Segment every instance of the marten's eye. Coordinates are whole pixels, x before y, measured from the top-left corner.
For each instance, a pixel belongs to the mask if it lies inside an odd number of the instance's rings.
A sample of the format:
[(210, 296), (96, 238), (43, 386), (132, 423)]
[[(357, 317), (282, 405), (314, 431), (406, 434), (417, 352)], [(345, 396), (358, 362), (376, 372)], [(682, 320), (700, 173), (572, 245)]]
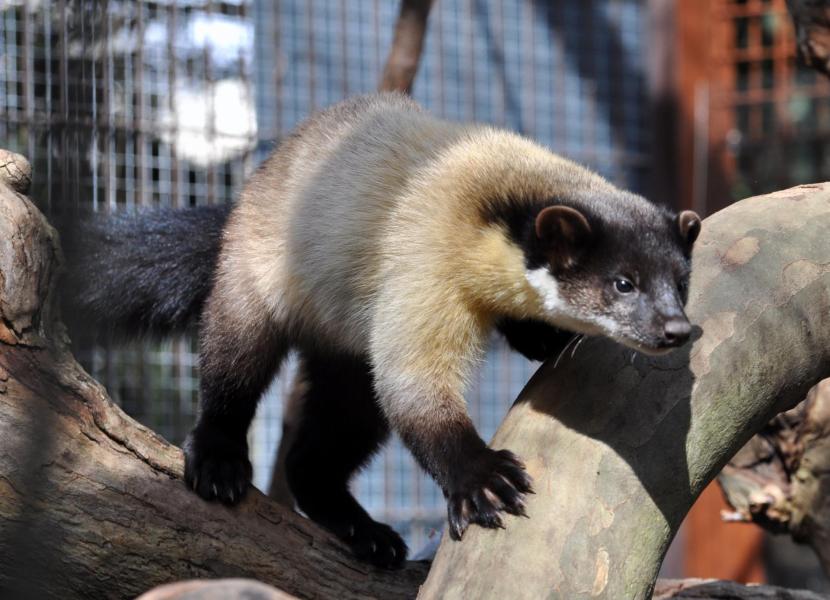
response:
[(624, 277), (617, 277), (614, 281), (614, 287), (617, 292), (621, 294), (628, 294), (634, 292), (634, 285), (631, 281)]
[(688, 280), (684, 278), (677, 283), (677, 287), (678, 291), (682, 294), (686, 292), (688, 289)]

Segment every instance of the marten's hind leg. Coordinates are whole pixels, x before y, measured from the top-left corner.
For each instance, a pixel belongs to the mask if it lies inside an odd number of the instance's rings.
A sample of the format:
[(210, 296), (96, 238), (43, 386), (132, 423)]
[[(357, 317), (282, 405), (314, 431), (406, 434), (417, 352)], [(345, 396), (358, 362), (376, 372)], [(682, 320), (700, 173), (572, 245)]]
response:
[(245, 301), (224, 291), (221, 284), (217, 284), (207, 302), (202, 319), (200, 335), (200, 372), (201, 404), (197, 423), (185, 443), (185, 478), (187, 485), (205, 499), (218, 500), (230, 504), (238, 502), (246, 492), (252, 478), (252, 468), (248, 455), (247, 433), (259, 399), (273, 377), (288, 348), (288, 342), (281, 327), (271, 319), (266, 308), (250, 299)]
[(345, 357), (323, 356), (303, 353), (301, 360), (301, 374), (307, 386), (295, 439), (287, 455), (286, 464), (288, 483), (300, 509), (316, 522), (333, 532), (351, 547), (357, 556), (380, 567), (395, 568), (402, 565), (408, 549), (398, 534), (387, 525), (374, 521), (349, 492), (349, 481), (388, 437), (389, 427), (375, 399), (369, 366), (363, 361)]

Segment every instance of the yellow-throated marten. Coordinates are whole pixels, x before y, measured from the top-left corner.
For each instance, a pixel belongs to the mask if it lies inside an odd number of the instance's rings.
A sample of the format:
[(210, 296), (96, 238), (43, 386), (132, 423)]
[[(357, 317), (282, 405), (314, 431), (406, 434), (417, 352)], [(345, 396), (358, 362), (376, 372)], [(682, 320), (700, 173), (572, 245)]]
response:
[[(684, 344), (691, 330), (683, 309), (692, 248), (701, 220), (691, 211), (676, 214), (616, 187), (601, 177), (517, 135), (484, 125), (457, 124), (433, 118), (404, 96), (385, 94), (349, 99), (310, 118), (292, 133), (253, 175), (234, 206), (155, 211), (91, 222), (73, 271), (86, 277), (74, 305), (101, 322), (126, 330), (160, 332), (176, 330), (200, 313), (201, 412), (186, 445), (186, 481), (201, 497), (235, 503), (242, 497), (252, 478), (246, 436), (258, 400), (289, 350), (296, 347), (311, 366), (306, 374), (314, 388), (287, 463), (289, 482), (301, 509), (350, 544), (361, 555), (382, 566), (400, 565), (407, 547), (390, 528), (371, 519), (348, 491), (348, 480), (384, 439), (391, 426), (448, 496), (449, 533), (458, 540), (470, 522), (491, 528), (501, 525), (500, 513), (522, 514), (523, 496), (532, 486), (519, 459), (508, 451), (489, 449), (473, 428), (463, 397), (465, 382), (483, 355), (489, 332), (496, 326), (516, 349), (537, 360), (560, 350), (574, 333), (607, 336), (636, 350), (656, 354)], [(339, 368), (336, 387), (326, 375)]]

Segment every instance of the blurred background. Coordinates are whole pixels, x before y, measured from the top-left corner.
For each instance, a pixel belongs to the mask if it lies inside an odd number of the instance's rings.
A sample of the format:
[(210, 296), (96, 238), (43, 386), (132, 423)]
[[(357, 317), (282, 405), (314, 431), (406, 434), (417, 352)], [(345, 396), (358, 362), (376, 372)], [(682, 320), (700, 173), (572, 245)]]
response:
[[(399, 2), (375, 0), (95, 0), (0, 0), (0, 146), (25, 154), (34, 166), (32, 196), (49, 216), (80, 209), (109, 212), (232, 202), (248, 174), (309, 113), (346, 97), (376, 90), (392, 39)], [(823, 77), (797, 63), (792, 23), (783, 0), (437, 0), (431, 14), (413, 96), (433, 113), (451, 120), (489, 122), (520, 132), (654, 200), (708, 214), (746, 196), (830, 178), (830, 87)], [(194, 337), (189, 336), (160, 343), (116, 344), (109, 339), (80, 340), (77, 356), (126, 412), (178, 445), (191, 427), (197, 406), (198, 373)], [(811, 552), (748, 525), (722, 524), (720, 491), (710, 487), (689, 516), (664, 565), (663, 576), (722, 577), (830, 591)], [(360, 500), (377, 519), (394, 524), (416, 554), (440, 529), (446, 513), (442, 495), (395, 439), (354, 484)], [(466, 396), (482, 437), (489, 438), (536, 367), (494, 340), (486, 364)], [(290, 360), (260, 405), (250, 438), (257, 486), (266, 491), (281, 431), (282, 399), (290, 388), (294, 362)]]

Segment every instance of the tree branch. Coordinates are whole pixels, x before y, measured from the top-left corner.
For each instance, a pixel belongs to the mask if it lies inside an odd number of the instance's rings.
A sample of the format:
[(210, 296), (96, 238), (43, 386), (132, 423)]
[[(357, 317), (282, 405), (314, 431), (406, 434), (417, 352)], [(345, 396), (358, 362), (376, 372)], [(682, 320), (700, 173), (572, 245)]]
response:
[(433, 0), (402, 0), (391, 49), (379, 86), (379, 91), (399, 91), (410, 95), (421, 56), (427, 25), (428, 16), (432, 5)]
[(695, 250), (688, 314), (703, 330), (692, 346), (663, 357), (645, 357), (600, 338), (584, 342), (574, 357), (544, 364), (525, 388), (491, 443), (495, 448), (509, 448), (525, 460), (537, 493), (528, 500), (528, 518), (507, 517), (504, 530), (470, 529), (461, 544), (444, 539), (419, 597), (476, 597), (649, 598), (667, 546), (696, 497), (733, 454), (775, 414), (796, 404), (816, 382), (830, 374), (830, 237), (830, 184), (800, 187), (739, 202), (707, 219)]

